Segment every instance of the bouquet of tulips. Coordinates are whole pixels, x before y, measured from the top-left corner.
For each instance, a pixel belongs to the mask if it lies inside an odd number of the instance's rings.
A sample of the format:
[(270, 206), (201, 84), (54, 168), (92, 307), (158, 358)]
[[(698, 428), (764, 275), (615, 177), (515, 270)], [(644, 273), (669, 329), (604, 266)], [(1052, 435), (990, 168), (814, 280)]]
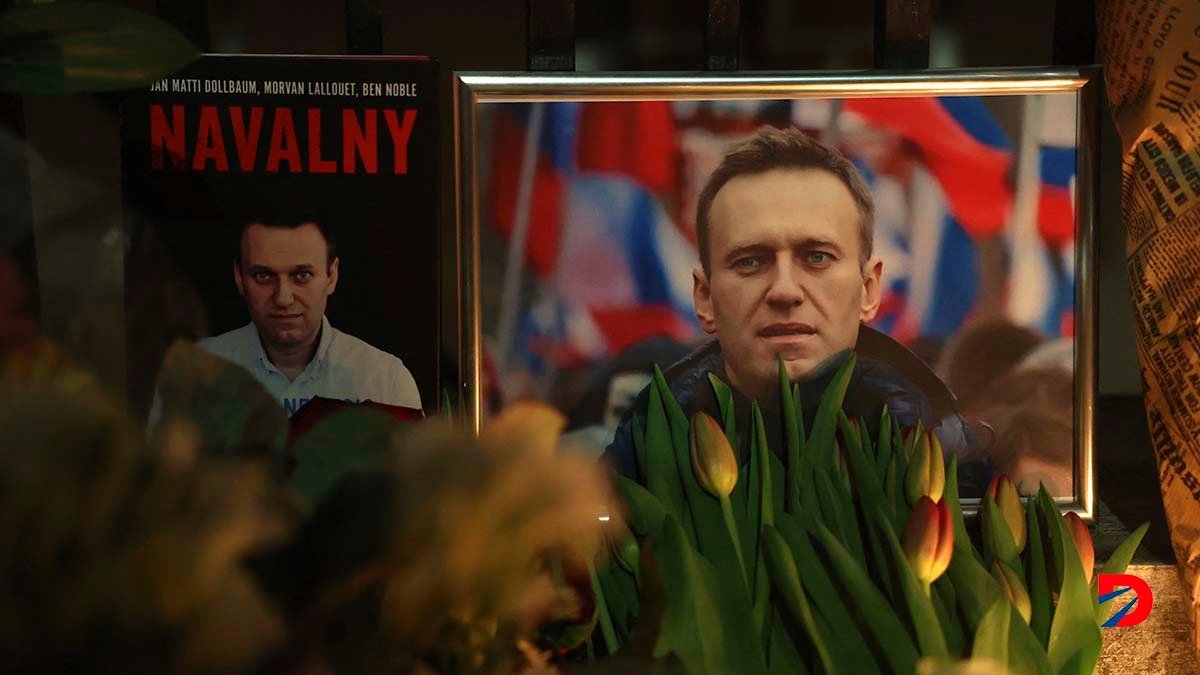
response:
[[(780, 362), (783, 458), (768, 449), (762, 411), (753, 403), (746, 460), (737, 458), (740, 436), (729, 387), (711, 375), (722, 423), (701, 412), (687, 418), (673, 397), (660, 370), (655, 372), (644, 417), (634, 419), (634, 439), (641, 482), (617, 478), (625, 522), (592, 569), (598, 619), (592, 646), (608, 655), (668, 659), (689, 674), (826, 673), (830, 674), (972, 672), (1086, 675), (1096, 672), (1101, 646), (1101, 616), (1093, 579), (1094, 554), (1088, 529), (1073, 512), (1064, 516), (1044, 488), (1024, 505), (1011, 481), (1002, 475), (991, 482), (979, 510), (979, 548), (970, 539), (959, 502), (956, 457), (945, 463), (937, 436), (922, 428), (904, 429), (884, 410), (874, 439), (864, 421), (848, 419), (841, 406), (856, 358), (851, 353), (820, 401), (811, 429), (806, 429), (797, 391)], [(1101, 572), (1123, 572), (1146, 530), (1144, 524), (1116, 549)]]

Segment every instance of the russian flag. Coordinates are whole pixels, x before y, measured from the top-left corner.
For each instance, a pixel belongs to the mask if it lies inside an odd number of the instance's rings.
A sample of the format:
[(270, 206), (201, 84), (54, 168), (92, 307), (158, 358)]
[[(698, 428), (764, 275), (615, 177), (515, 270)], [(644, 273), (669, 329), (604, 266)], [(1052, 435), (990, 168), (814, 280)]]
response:
[[(539, 295), (521, 318), (510, 350), (535, 371), (613, 355), (627, 346), (657, 333), (684, 340), (699, 333), (691, 304), (691, 270), (699, 264), (693, 245), (669, 215), (663, 203), (679, 189), (677, 136), (670, 104), (660, 102), (607, 103), (547, 104), (540, 118), (531, 116), (527, 106), (518, 111), (500, 110), (494, 123), (489, 201), (494, 229), (508, 238), (517, 231), (522, 191), (529, 191), (528, 227), (524, 244), (526, 265), (540, 278)], [(522, 186), (523, 160), (532, 147), (537, 159)], [(528, 124), (539, 118), (541, 129), (530, 139)]]
[(1013, 190), (1008, 176), (1012, 163), (1011, 143), (981, 98), (970, 96), (864, 99), (849, 99), (844, 102), (845, 110), (856, 114), (874, 126), (892, 131), (915, 143), (922, 151), (924, 163), (941, 185), (952, 216), (969, 235), (976, 238), (1001, 234), (1008, 222), (1012, 206)]

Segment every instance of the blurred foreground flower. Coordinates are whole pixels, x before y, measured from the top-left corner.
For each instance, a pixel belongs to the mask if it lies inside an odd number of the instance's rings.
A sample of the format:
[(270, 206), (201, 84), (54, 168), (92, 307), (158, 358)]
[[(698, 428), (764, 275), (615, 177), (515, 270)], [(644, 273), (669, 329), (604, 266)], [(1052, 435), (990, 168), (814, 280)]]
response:
[[(394, 429), (382, 463), (344, 476), (315, 508), (294, 549), (279, 566), (290, 571), (301, 628), (294, 637), (294, 651), (336, 673), (401, 672), (424, 669), (433, 673), (512, 673), (529, 663), (529, 640), (535, 628), (548, 622), (590, 624), (595, 607), (589, 592), (581, 596), (576, 587), (590, 588), (584, 562), (597, 554), (603, 534), (600, 516), (607, 514), (611, 500), (603, 474), (592, 460), (553, 452), (563, 420), (558, 412), (538, 404), (523, 404), (503, 411), (478, 437), (437, 417)], [(313, 655), (313, 644), (325, 646)]]
[(125, 419), (89, 374), (74, 366), (51, 345), (43, 344), (32, 351), (11, 355), (0, 371), (0, 428), (7, 442), (0, 454), (0, 579), (0, 656), (5, 664), (20, 664), (24, 673), (154, 672), (165, 673), (235, 672), (248, 667), (283, 641), (283, 623), (242, 565), (249, 555), (283, 541), (296, 514), (285, 494), (272, 485), (263, 466), (235, 460), (210, 461), (197, 451), (197, 431), (181, 421), (164, 430), (159, 446), (147, 447), (143, 435)]
[(1092, 579), (1095, 559), (1094, 547), (1092, 537), (1087, 526), (1075, 512), (1069, 510), (1064, 516), (1069, 531), (1076, 546), (1083, 569), (1086, 582), (1090, 584)]
[(902, 535), (902, 547), (909, 562), (918, 579), (928, 586), (945, 572), (949, 565), (953, 553), (954, 537), (953, 523), (948, 505), (943, 501), (935, 502), (926, 495), (917, 501), (910, 515)]

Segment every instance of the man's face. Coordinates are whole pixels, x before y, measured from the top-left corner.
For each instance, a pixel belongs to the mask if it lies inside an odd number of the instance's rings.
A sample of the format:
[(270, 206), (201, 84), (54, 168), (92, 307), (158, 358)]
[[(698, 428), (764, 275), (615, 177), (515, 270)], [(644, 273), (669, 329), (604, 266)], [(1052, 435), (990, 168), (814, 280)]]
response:
[(792, 381), (801, 378), (825, 360), (856, 345), (860, 322), (872, 320), (879, 306), (882, 263), (875, 258), (862, 267), (858, 209), (850, 192), (836, 176), (821, 169), (774, 169), (763, 173), (735, 177), (722, 187), (712, 203), (709, 218), (709, 276), (700, 269), (694, 271), (694, 298), (698, 320), (705, 331), (716, 335), (724, 352), (728, 378), (745, 394), (763, 399), (778, 389), (777, 357), (782, 357)]
[(295, 228), (270, 227), (255, 223), (244, 230), (241, 243), (241, 262), (234, 261), (233, 273), (239, 292), (245, 298), (250, 315), (266, 346), (283, 349), (301, 346), (315, 339), (320, 329), (328, 298), (334, 291), (338, 278), (338, 259), (329, 261), (327, 243), (316, 224), (307, 223)]

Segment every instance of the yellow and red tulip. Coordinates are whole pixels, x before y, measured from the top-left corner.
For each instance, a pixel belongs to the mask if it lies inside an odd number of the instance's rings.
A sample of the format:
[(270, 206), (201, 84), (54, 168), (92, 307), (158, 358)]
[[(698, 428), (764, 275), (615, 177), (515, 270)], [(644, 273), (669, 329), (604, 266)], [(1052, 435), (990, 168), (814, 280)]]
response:
[(987, 488), (987, 494), (996, 502), (1012, 536), (1017, 552), (1023, 552), (1026, 542), (1026, 522), (1024, 510), (1020, 497), (1014, 485), (1007, 475), (1000, 474), (992, 478)]
[(1083, 569), (1086, 581), (1089, 585), (1092, 579), (1095, 560), (1095, 555), (1093, 541), (1088, 527), (1076, 513), (1070, 511), (1064, 515), (1067, 527), (1076, 546)]
[(923, 496), (928, 496), (935, 502), (941, 499), (945, 485), (945, 470), (940, 441), (932, 431), (926, 431), (917, 442), (908, 464), (905, 480), (905, 494), (910, 504), (914, 504)]
[(902, 545), (905, 555), (917, 578), (926, 584), (930, 584), (943, 574), (948, 567), (953, 553), (954, 537), (954, 525), (948, 505), (943, 501), (936, 502), (927, 496), (922, 496), (916, 502), (906, 524), (902, 537)]
[(992, 565), (991, 574), (995, 578), (1018, 612), (1028, 625), (1030, 621), (1032, 612), (1031, 599), (1019, 575), (1000, 560), (995, 560)]
[(729, 496), (735, 487), (738, 477), (738, 468), (736, 458), (726, 435), (714, 418), (702, 412), (698, 412), (692, 416), (690, 428), (690, 450), (692, 463), (697, 481), (704, 490), (719, 498)]

